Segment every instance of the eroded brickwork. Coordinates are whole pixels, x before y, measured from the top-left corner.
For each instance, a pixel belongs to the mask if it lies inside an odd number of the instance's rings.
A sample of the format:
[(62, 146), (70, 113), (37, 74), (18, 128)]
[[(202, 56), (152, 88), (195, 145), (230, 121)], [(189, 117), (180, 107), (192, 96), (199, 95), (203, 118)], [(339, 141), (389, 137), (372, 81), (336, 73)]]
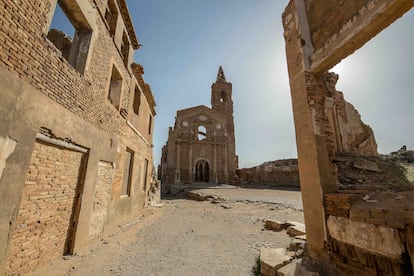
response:
[[(7, 269), (24, 266), (24, 271), (34, 270), (36, 266), (65, 253), (61, 240), (55, 242), (56, 248), (47, 244), (38, 245), (32, 240), (40, 238), (36, 231), (21, 230), (25, 224), (17, 213), (21, 205), (23, 215), (27, 210), (27, 190), (30, 185), (24, 181), (28, 166), (32, 172), (32, 149), (36, 139), (45, 135), (60, 145), (70, 144), (89, 151), (84, 180), (80, 184), (82, 197), (77, 209), (79, 221), (73, 230), (75, 234), (70, 250), (76, 252), (92, 238), (100, 235), (104, 226), (142, 209), (146, 203), (146, 192), (143, 188), (143, 168), (146, 161), (149, 165), (148, 172), (152, 167), (152, 140), (155, 111), (155, 101), (150, 87), (143, 79), (143, 67), (133, 62), (133, 51), (140, 47), (132, 23), (125, 0), (68, 0), (20, 1), (0, 0), (0, 82), (2, 89), (0, 96), (0, 114), (5, 120), (0, 129), (0, 136), (17, 143), (5, 164), (0, 164), (0, 170), (4, 171), (0, 181), (0, 218), (0, 230), (5, 234), (0, 236), (0, 275)], [(122, 196), (117, 186), (127, 168), (123, 162), (126, 147), (134, 152), (130, 196)], [(62, 164), (54, 159), (45, 158), (46, 174), (67, 177), (59, 171)], [(74, 34), (64, 34), (61, 29), (67, 29), (52, 18), (58, 16), (66, 16), (75, 30)], [(52, 213), (47, 225), (59, 219), (61, 227), (67, 227), (71, 217)], [(54, 209), (54, 201), (43, 200), (49, 191), (39, 190), (43, 209)], [(62, 194), (70, 195), (72, 187), (62, 182)], [(52, 237), (54, 229), (45, 229)], [(34, 245), (28, 250), (26, 240)], [(72, 204), (71, 199), (65, 198), (65, 202)], [(57, 167), (52, 166), (53, 161), (59, 163)], [(39, 159), (39, 169), (44, 159)], [(31, 257), (23, 258), (24, 254)], [(104, 159), (107, 163), (100, 163)]]
[[(375, 162), (363, 159), (360, 155), (376, 155), (376, 143), (371, 129), (362, 123), (360, 116), (353, 106), (345, 101), (342, 94), (334, 89), (338, 76), (327, 71), (355, 51), (414, 6), (414, 2), (407, 0), (357, 0), (353, 1), (301, 0), (291, 0), (283, 13), (284, 33), (297, 141), (301, 184), (309, 255), (330, 266), (335, 266), (339, 275), (412, 275), (413, 255), (410, 246), (413, 194), (412, 190), (403, 194), (389, 191), (371, 193), (361, 188), (357, 190), (338, 190), (339, 186), (334, 162), (350, 162), (342, 156), (333, 159), (336, 153), (346, 153), (356, 158), (353, 165), (360, 176), (360, 170), (369, 170), (372, 175), (378, 177), (377, 173), (381, 170)], [(382, 189), (385, 181), (374, 181), (374, 185)], [(321, 193), (326, 199), (321, 203)], [(349, 178), (348, 183), (355, 181)], [(395, 190), (403, 188), (399, 186)]]
[(12, 236), (10, 251), (7, 268), (7, 274), (17, 274), (27, 272), (53, 259), (66, 253), (72, 234), (71, 225), (75, 215), (75, 208), (79, 194), (79, 182), (81, 177), (83, 153), (58, 147), (40, 142), (36, 142), (28, 172), (16, 224), (16, 229)]
[(368, 0), (358, 0), (350, 1), (346, 0), (328, 1), (327, 2), (310, 0), (311, 1), (305, 1), (307, 12), (309, 15), (309, 25), (312, 35), (312, 43), (316, 50), (320, 49), (345, 23), (349, 21), (358, 14), (362, 7), (367, 5)]
[(90, 219), (89, 234), (90, 237), (97, 237), (101, 235), (106, 221), (111, 200), (112, 177), (113, 171), (112, 164), (110, 163), (101, 161), (98, 165), (98, 173), (97, 180), (95, 188), (95, 195), (92, 210), (92, 214)]
[[(338, 79), (338, 75), (333, 73), (326, 73), (320, 77), (311, 73), (306, 73), (308, 96), (308, 102), (311, 113), (314, 126), (315, 134), (322, 137), (325, 141), (328, 152), (330, 162), (332, 162), (336, 154), (341, 153), (345, 153), (370, 156), (378, 154), (376, 141), (372, 129), (367, 125), (363, 123), (357, 110), (343, 98), (343, 93), (336, 90), (335, 86)], [(336, 167), (331, 163), (331, 172), (336, 175)]]
[[(52, 99), (90, 123), (104, 130), (115, 133), (119, 118), (118, 112), (106, 101), (106, 92), (108, 88), (108, 78), (110, 74), (112, 58), (118, 64), (123, 64), (122, 59), (113, 44), (112, 38), (107, 35), (107, 28), (102, 20), (96, 20), (96, 30), (94, 30), (94, 38), (91, 42), (89, 67), (87, 67), (84, 76), (75, 70), (47, 38), (48, 19), (52, 16), (52, 1), (40, 1), (34, 6), (30, 0), (16, 2), (12, 1), (0, 1), (0, 62), (15, 74)], [(129, 81), (124, 81), (123, 87), (122, 108), (128, 108), (129, 94)], [(118, 66), (118, 68), (125, 77), (130, 75), (124, 66)]]

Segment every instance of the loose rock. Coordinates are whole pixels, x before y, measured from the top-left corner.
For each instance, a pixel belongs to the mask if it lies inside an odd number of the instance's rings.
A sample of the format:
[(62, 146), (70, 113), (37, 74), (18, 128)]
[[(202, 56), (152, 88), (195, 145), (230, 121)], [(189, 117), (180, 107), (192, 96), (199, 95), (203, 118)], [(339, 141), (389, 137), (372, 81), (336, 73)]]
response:
[(287, 234), (291, 236), (297, 236), (304, 235), (306, 234), (305, 225), (303, 223), (293, 222), (288, 222), (292, 225), (287, 229)]
[(265, 276), (276, 275), (278, 269), (282, 267), (288, 263), (291, 259), (292, 258), (288, 256), (285, 248), (261, 248), (260, 253), (260, 273)]

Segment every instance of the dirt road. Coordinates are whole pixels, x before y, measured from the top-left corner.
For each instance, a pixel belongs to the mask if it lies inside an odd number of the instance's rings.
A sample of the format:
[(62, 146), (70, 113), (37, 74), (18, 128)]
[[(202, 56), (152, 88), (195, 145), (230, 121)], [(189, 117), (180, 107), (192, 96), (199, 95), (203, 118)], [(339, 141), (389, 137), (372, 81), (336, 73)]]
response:
[[(266, 203), (269, 196), (273, 195), (272, 200), (279, 198), (282, 202), (288, 198), (300, 200), (300, 192), (292, 191), (259, 190), (243, 189), (233, 193), (227, 189), (209, 190), (204, 192), (228, 198), (227, 202), (214, 204), (208, 201), (196, 201), (181, 199), (173, 199), (163, 200), (164, 204), (162, 208), (151, 208), (144, 211), (141, 217), (127, 224), (120, 225), (114, 233), (101, 241), (97, 241), (78, 255), (57, 260), (32, 274), (35, 275), (251, 275), (251, 270), (261, 247), (287, 247), (291, 239), (284, 231), (278, 233), (263, 229), (263, 218), (303, 222), (303, 212), (275, 203)], [(254, 202), (235, 200), (235, 195), (240, 199), (250, 199)], [(259, 202), (262, 196), (264, 202)]]

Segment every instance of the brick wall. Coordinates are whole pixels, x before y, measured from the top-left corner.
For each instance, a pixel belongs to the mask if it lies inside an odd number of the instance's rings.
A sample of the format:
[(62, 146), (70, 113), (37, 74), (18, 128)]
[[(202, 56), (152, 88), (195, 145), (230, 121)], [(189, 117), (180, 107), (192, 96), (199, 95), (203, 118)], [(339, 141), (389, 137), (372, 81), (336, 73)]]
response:
[(101, 129), (115, 134), (119, 119), (118, 113), (106, 99), (111, 68), (113, 59), (124, 79), (121, 107), (128, 109), (129, 93), (129, 88), (131, 76), (123, 64), (123, 61), (113, 41), (105, 24), (97, 14), (95, 18), (96, 27), (93, 31), (93, 37), (89, 51), (90, 58), (84, 76), (76, 71), (66, 60), (55, 46), (47, 38), (48, 18), (53, 14), (51, 1), (38, 1), (34, 2), (29, 0), (14, 1), (0, 0), (0, 65), (4, 66), (37, 89), (83, 119)]
[(305, 1), (308, 15), (309, 27), (311, 32), (313, 45), (316, 50), (320, 49), (327, 40), (343, 27), (345, 23), (353, 19), (354, 16), (357, 16), (360, 9), (366, 5), (370, 1), (366, 0), (356, 0), (352, 1), (344, 0), (329, 1), (323, 0), (325, 1)]
[[(152, 133), (148, 135), (148, 123), (150, 114), (155, 115), (153, 97), (150, 102), (147, 97), (142, 96), (140, 113), (132, 124), (140, 133), (128, 126), (125, 120), (126, 110), (131, 115), (130, 91), (131, 83), (138, 83), (131, 72), (130, 63), (133, 59), (133, 47), (129, 48), (129, 60), (125, 63), (120, 54), (120, 40), (125, 30), (125, 24), (120, 12), (116, 28), (116, 35), (112, 38), (104, 17), (107, 0), (67, 1), (69, 13), (75, 9), (77, 19), (87, 21), (85, 25), (93, 30), (87, 59), (84, 73), (78, 72), (47, 37), (49, 25), (56, 0), (31, 1), (27, 0), (0, 0), (0, 67), (8, 70), (18, 85), (12, 86), (18, 96), (29, 88), (33, 104), (17, 105), (14, 98), (10, 98), (5, 94), (6, 101), (0, 101), (0, 109), (8, 110), (8, 106), (21, 106), (5, 122), (6, 132), (14, 126), (18, 131), (33, 135), (39, 127), (44, 127), (65, 138), (76, 140), (77, 144), (87, 147), (95, 154), (93, 161), (101, 160), (114, 161), (118, 172), (109, 172), (111, 165), (100, 163), (98, 167), (98, 180), (95, 182), (96, 171), (96, 163), (90, 164), (85, 173), (89, 182), (85, 183), (83, 206), (92, 206), (92, 211), (80, 210), (79, 226), (76, 230), (75, 250), (84, 245), (88, 238), (99, 235), (105, 223), (111, 223), (110, 214), (116, 213), (119, 218), (131, 211), (124, 206), (144, 206), (145, 193), (140, 192), (138, 196), (123, 199), (123, 206), (118, 207), (119, 193), (113, 193), (122, 177), (116, 174), (123, 171), (122, 153), (116, 154), (115, 147), (122, 149), (128, 147), (134, 150), (139, 160), (135, 163), (133, 183), (141, 184), (138, 172), (146, 158), (152, 165)], [(72, 210), (73, 200), (72, 191), (76, 185), (78, 173), (73, 166), (79, 165), (82, 154), (36, 143), (26, 183), (23, 183), (25, 169), (17, 170), (22, 179), (17, 183), (3, 177), (2, 182), (8, 185), (3, 195), (10, 194), (17, 206), (21, 201), (20, 215), (10, 223), (5, 221), (0, 224), (17, 230), (13, 233), (4, 233), (4, 237), (14, 236), (10, 242), (8, 238), (0, 239), (0, 247), (5, 245), (6, 258), (0, 257), (0, 275), (4, 268), (5, 259), (7, 258), (8, 273), (19, 271), (29, 271), (53, 258), (64, 254), (68, 227)], [(107, 99), (113, 65), (122, 77), (122, 89), (119, 109), (123, 112), (123, 116)], [(34, 139), (20, 139), (17, 147), (32, 148)], [(75, 115), (68, 123), (60, 112), (49, 112), (52, 110), (69, 111)], [(70, 165), (58, 160), (70, 154), (75, 154)], [(105, 138), (110, 140), (110, 149), (106, 148), (100, 143), (94, 143)], [(13, 204), (9, 204), (1, 215), (14, 213)], [(30, 153), (18, 165), (23, 168), (28, 164)], [(39, 116), (27, 119), (27, 108)], [(42, 215), (48, 216), (44, 224), (42, 219), (34, 221), (29, 220)], [(43, 95), (57, 103), (61, 108), (45, 100)], [(60, 188), (58, 197), (49, 189)], [(84, 126), (85, 132), (80, 134), (79, 124)], [(25, 185), (22, 201), (19, 196)], [(141, 76), (140, 87), (145, 85)], [(35, 101), (42, 101), (42, 107)], [(45, 158), (36, 156), (43, 154)], [(62, 207), (56, 208), (54, 203)], [(86, 216), (91, 213), (92, 218)]]
[(79, 185), (78, 181), (80, 176), (83, 153), (56, 147), (52, 145), (36, 142), (29, 167), (15, 230), (12, 236), (7, 267), (7, 274), (25, 273), (65, 253), (68, 248), (67, 244), (70, 233), (70, 225)]
[(105, 162), (101, 161), (98, 165), (98, 173), (95, 190), (95, 193), (92, 210), (92, 214), (90, 218), (89, 235), (91, 237), (95, 237), (100, 236), (103, 230), (111, 200), (111, 196), (112, 178), (113, 171), (112, 164)]

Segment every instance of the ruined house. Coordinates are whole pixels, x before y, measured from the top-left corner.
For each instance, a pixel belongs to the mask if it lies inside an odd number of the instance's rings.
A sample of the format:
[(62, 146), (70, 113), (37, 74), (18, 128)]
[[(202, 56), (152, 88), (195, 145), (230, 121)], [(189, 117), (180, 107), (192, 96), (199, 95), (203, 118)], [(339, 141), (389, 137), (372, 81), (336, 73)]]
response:
[[(125, 0), (69, 0), (20, 1), (1, 0), (0, 8), (0, 208), (0, 274), (21, 274), (35, 269), (56, 257), (76, 252), (91, 240), (102, 235), (106, 228), (139, 211), (146, 206), (153, 167), (152, 140), (155, 111), (155, 102), (149, 85), (144, 82), (142, 66), (133, 62), (134, 50), (140, 48)], [(66, 18), (68, 25), (59, 25), (57, 18)], [(68, 26), (74, 33), (64, 33)]]
[(216, 81), (211, 87), (211, 99), (212, 109), (202, 105), (177, 111), (174, 128), (169, 127), (168, 140), (162, 151), (162, 157), (159, 172), (163, 184), (167, 193), (171, 184), (180, 184), (196, 182), (213, 183), (228, 183), (233, 181), (238, 162), (235, 152), (235, 138), (233, 112), (232, 89), (232, 84), (226, 80), (222, 67), (220, 65)]
[[(336, 90), (335, 86), (339, 76), (334, 73), (328, 73), (323, 76), (321, 82), (317, 84), (319, 90), (313, 89), (309, 91), (309, 106), (313, 121), (318, 132), (323, 131), (328, 143), (328, 150), (331, 157), (339, 154), (370, 156), (374, 156), (378, 154), (376, 141), (372, 129), (362, 121), (360, 115), (353, 105), (346, 101), (342, 92)], [(266, 162), (256, 167), (237, 170), (238, 179), (241, 184), (266, 185), (270, 185), (299, 186), (299, 170), (297, 159), (286, 159)]]
[(348, 129), (353, 131), (351, 136), (344, 136), (340, 124), (342, 110), (352, 110), (351, 106), (332, 108), (332, 104), (335, 100), (331, 92), (337, 77), (327, 71), (352, 53), (413, 7), (414, 2), (410, 0), (358, 0), (349, 1), (337, 0), (333, 1), (321, 0), (291, 0), (283, 13), (284, 34), (297, 143), (299, 171), (305, 219), (308, 249), (311, 257), (324, 264), (341, 275), (412, 275), (414, 268), (414, 207), (411, 203), (414, 198), (413, 191), (377, 191), (374, 198), (367, 201), (370, 196), (364, 189), (344, 190), (338, 185), (336, 157), (341, 152), (350, 152), (357, 156), (374, 154), (377, 150), (368, 127), (353, 128), (352, 118), (348, 118)]

